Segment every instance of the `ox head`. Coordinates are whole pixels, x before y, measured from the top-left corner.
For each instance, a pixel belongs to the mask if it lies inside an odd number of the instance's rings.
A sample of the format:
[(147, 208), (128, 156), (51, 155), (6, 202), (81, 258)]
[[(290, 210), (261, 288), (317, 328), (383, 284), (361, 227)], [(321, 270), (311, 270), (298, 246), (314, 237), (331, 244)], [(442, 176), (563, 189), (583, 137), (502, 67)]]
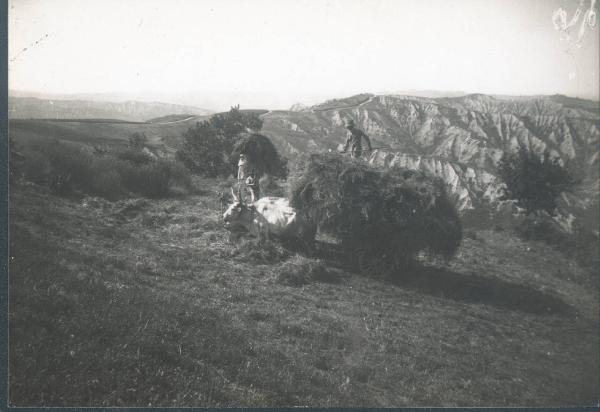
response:
[(225, 224), (225, 227), (229, 229), (238, 226), (244, 226), (250, 223), (251, 219), (247, 212), (250, 208), (242, 201), (240, 196), (235, 194), (232, 187), (231, 192), (233, 196), (233, 204), (231, 204), (223, 214), (223, 220)]

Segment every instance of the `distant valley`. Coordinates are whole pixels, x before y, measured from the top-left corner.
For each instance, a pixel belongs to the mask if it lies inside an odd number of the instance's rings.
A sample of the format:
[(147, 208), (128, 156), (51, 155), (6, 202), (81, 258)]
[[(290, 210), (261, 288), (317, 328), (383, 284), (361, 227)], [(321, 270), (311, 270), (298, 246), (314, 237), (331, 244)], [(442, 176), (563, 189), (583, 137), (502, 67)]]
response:
[(9, 96), (8, 103), (9, 108), (8, 115), (10, 119), (112, 119), (141, 122), (165, 116), (186, 114), (191, 115), (207, 115), (213, 113), (208, 110), (192, 106), (155, 102), (130, 101), (116, 102), (89, 100), (68, 100), (42, 99), (34, 97), (17, 97)]

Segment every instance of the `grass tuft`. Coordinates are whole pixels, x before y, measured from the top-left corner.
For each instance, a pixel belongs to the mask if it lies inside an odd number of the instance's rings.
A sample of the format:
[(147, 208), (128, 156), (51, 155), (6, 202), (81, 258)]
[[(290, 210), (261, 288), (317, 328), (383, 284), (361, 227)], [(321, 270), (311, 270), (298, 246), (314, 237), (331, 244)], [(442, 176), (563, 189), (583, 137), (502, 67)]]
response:
[(312, 259), (299, 255), (295, 255), (294, 257), (283, 264), (279, 270), (278, 279), (280, 283), (292, 286), (302, 286), (313, 282), (340, 283), (342, 279), (341, 272), (336, 269), (329, 268), (322, 260)]

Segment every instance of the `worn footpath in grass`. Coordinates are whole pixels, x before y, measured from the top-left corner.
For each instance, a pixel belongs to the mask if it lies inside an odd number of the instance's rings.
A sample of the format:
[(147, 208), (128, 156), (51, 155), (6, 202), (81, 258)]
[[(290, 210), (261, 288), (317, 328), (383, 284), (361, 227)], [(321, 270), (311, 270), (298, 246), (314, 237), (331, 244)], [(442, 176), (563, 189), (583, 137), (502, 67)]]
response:
[(428, 263), (392, 279), (376, 279), (351, 271), (343, 262), (330, 260), (327, 255), (308, 257), (274, 244), (257, 245), (252, 239), (230, 244), (220, 221), (221, 206), (215, 193), (226, 190), (228, 182), (202, 181), (203, 195), (173, 200), (131, 200), (112, 203), (93, 198), (61, 199), (34, 185), (14, 185), (10, 201), (9, 404), (18, 406), (439, 406), (589, 405), (598, 402), (598, 305), (594, 277), (543, 245), (517, 240), (508, 233), (483, 231), (465, 240), (457, 258), (449, 264)]

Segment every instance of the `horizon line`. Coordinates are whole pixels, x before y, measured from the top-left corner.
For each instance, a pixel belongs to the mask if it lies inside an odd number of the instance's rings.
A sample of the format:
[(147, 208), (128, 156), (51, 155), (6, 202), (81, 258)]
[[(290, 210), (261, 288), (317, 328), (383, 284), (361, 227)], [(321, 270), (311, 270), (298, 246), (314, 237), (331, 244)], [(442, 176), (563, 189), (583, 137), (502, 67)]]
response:
[[(146, 94), (164, 95), (171, 97), (195, 94), (202, 96), (214, 96), (231, 94), (250, 95), (256, 94), (278, 96), (278, 93), (260, 92), (218, 91), (205, 92), (198, 90), (194, 90), (183, 92), (151, 91), (115, 91), (95, 92), (91, 91), (71, 92), (48, 92), (8, 88), (7, 97), (27, 97), (39, 99), (50, 99), (53, 95), (55, 100), (88, 100), (76, 97), (80, 95), (99, 96), (108, 95), (123, 96), (123, 101), (135, 101), (153, 103), (159, 103), (193, 107), (198, 109), (211, 110), (194, 104), (180, 103), (174, 103), (153, 99), (147, 99), (142, 96)], [(322, 103), (332, 99), (344, 99), (363, 94), (375, 96), (400, 96), (430, 98), (452, 98), (476, 95), (483, 95), (493, 97), (533, 98), (559, 96), (575, 99), (592, 101), (600, 103), (600, 96), (579, 96), (560, 93), (536, 93), (532, 94), (502, 93), (468, 92), (456, 90), (412, 89), (405, 90), (374, 92), (365, 91), (341, 95), (333, 95), (321, 93), (299, 93), (299, 98), (309, 96), (327, 98)], [(428, 93), (439, 94), (439, 96), (432, 97), (419, 95), (418, 93)], [(36, 94), (39, 96), (14, 96), (15, 93), (20, 94)], [(300, 100), (293, 104), (304, 104)], [(106, 102), (113, 102), (110, 100), (102, 100)]]

